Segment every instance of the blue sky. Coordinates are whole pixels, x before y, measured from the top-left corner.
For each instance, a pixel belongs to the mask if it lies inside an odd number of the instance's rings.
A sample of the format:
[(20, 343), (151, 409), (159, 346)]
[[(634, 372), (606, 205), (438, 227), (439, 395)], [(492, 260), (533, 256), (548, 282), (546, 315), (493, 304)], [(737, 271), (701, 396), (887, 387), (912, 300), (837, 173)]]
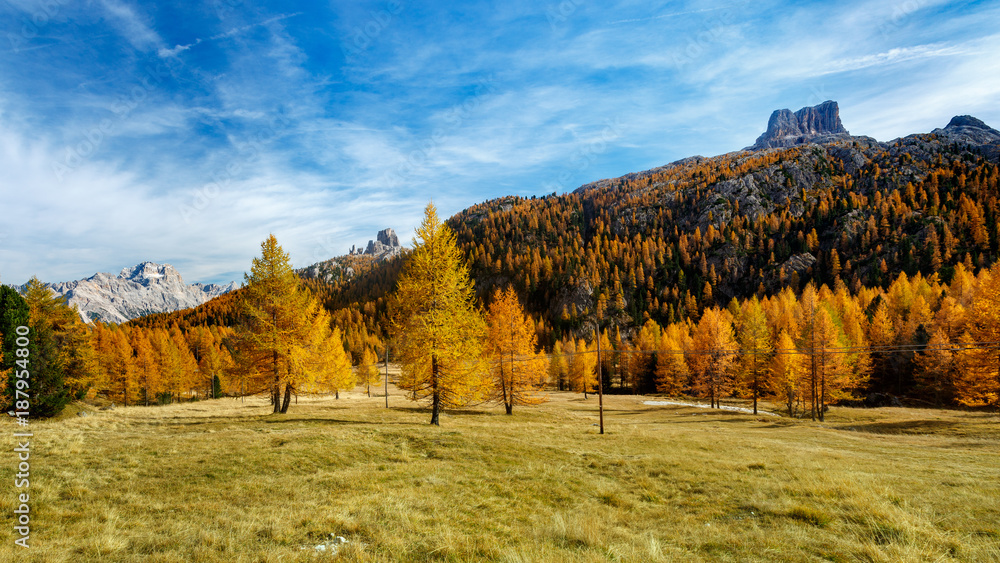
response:
[(1000, 128), (1000, 3), (921, 0), (816, 2), (598, 2), (587, 0), (486, 3), (449, 3), (398, 1), (309, 3), (226, 0), (192, 6), (118, 0), (0, 1), (0, 282), (20, 284), (35, 274), (45, 281), (67, 281), (149, 260), (174, 264), (189, 283), (241, 280), (262, 240), (273, 231), (298, 268), (342, 253), (392, 226), (407, 243), (431, 199), (445, 216), (499, 195), (562, 193), (587, 182), (655, 167), (693, 154), (716, 155), (749, 146), (764, 129), (771, 111), (838, 100), (845, 128), (883, 141), (944, 126), (953, 115), (970, 114)]

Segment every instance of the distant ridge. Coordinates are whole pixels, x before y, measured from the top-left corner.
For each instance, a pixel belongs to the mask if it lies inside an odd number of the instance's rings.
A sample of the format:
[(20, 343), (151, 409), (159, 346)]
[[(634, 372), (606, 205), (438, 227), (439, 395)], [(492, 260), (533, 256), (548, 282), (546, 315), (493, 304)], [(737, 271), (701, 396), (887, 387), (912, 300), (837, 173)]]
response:
[(225, 285), (215, 284), (185, 284), (179, 272), (169, 264), (159, 264), (147, 261), (132, 267), (126, 267), (116, 276), (109, 273), (99, 273), (83, 280), (45, 284), (58, 294), (66, 296), (70, 305), (76, 305), (83, 320), (87, 322), (98, 320), (104, 322), (121, 323), (152, 313), (170, 312), (199, 305), (213, 298), (237, 289), (236, 281)]

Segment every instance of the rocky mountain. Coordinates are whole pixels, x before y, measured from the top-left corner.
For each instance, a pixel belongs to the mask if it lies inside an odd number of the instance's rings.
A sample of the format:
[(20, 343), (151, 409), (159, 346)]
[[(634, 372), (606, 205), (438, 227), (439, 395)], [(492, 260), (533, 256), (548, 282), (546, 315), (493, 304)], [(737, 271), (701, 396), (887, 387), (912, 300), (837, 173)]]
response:
[(170, 312), (197, 306), (213, 298), (234, 290), (238, 287), (235, 281), (225, 285), (213, 284), (185, 284), (179, 272), (170, 265), (144, 262), (133, 267), (126, 267), (117, 276), (109, 273), (98, 273), (86, 279), (67, 282), (45, 284), (58, 294), (66, 296), (70, 305), (76, 305), (84, 321), (99, 320), (105, 322), (121, 323), (152, 313)]
[(788, 147), (811, 142), (827, 142), (842, 138), (849, 137), (849, 133), (842, 124), (839, 115), (839, 107), (837, 102), (828, 100), (816, 106), (803, 108), (793, 113), (788, 109), (775, 110), (770, 117), (766, 130), (749, 149), (755, 150), (779, 147)]
[(377, 233), (376, 239), (370, 240), (363, 251), (353, 245), (347, 255), (332, 258), (298, 270), (299, 275), (307, 279), (315, 279), (324, 281), (328, 283), (349, 278), (380, 263), (390, 260), (402, 254), (405, 250), (400, 244), (395, 231), (391, 228), (386, 228)]
[(997, 145), (1000, 141), (1000, 132), (990, 127), (980, 120), (971, 116), (955, 116), (944, 129), (934, 129), (931, 134), (962, 144), (984, 148), (986, 152), (996, 156)]
[[(1000, 167), (1000, 133), (974, 117), (958, 116), (943, 128), (884, 142), (865, 136), (850, 135), (840, 119), (838, 105), (832, 101), (814, 107), (774, 112), (757, 146), (712, 157), (690, 157), (653, 169), (589, 183), (568, 194), (529, 198), (504, 197), (474, 205), (449, 219), (470, 266), (479, 295), (485, 300), (493, 288), (512, 284), (530, 309), (555, 333), (580, 328), (597, 307), (626, 333), (650, 318), (661, 322), (694, 317), (708, 304), (725, 305), (731, 298), (771, 294), (787, 286), (803, 287), (807, 282), (856, 288), (888, 285), (894, 275), (938, 274), (947, 281), (959, 262), (968, 269), (991, 265), (1000, 253), (1000, 206), (996, 184)], [(385, 295), (394, 285), (392, 266), (382, 263), (365, 274), (334, 285), (328, 302), (336, 307), (361, 306), (377, 315), (385, 309)]]

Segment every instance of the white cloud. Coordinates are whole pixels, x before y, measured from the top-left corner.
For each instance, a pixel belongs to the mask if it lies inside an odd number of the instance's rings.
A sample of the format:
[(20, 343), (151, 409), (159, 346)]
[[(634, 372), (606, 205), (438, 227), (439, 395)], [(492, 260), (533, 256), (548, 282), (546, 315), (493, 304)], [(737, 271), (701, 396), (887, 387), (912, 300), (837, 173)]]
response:
[(141, 52), (146, 52), (163, 48), (163, 41), (154, 29), (147, 23), (146, 19), (140, 15), (128, 4), (115, 0), (101, 0), (102, 7), (118, 24), (118, 30), (129, 42), (135, 49)]

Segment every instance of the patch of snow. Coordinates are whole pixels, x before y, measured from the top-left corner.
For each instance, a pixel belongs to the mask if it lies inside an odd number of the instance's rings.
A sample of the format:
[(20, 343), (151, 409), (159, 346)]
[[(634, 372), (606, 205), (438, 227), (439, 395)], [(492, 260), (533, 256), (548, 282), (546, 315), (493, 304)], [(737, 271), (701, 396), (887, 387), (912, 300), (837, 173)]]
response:
[[(676, 401), (644, 401), (642, 404), (656, 406), (680, 406), (702, 408), (711, 408), (710, 405), (706, 405), (698, 403), (688, 403)], [(721, 405), (717, 409), (749, 414), (753, 414), (753, 410), (748, 408)], [(776, 414), (768, 411), (758, 410), (758, 415), (779, 416)]]

